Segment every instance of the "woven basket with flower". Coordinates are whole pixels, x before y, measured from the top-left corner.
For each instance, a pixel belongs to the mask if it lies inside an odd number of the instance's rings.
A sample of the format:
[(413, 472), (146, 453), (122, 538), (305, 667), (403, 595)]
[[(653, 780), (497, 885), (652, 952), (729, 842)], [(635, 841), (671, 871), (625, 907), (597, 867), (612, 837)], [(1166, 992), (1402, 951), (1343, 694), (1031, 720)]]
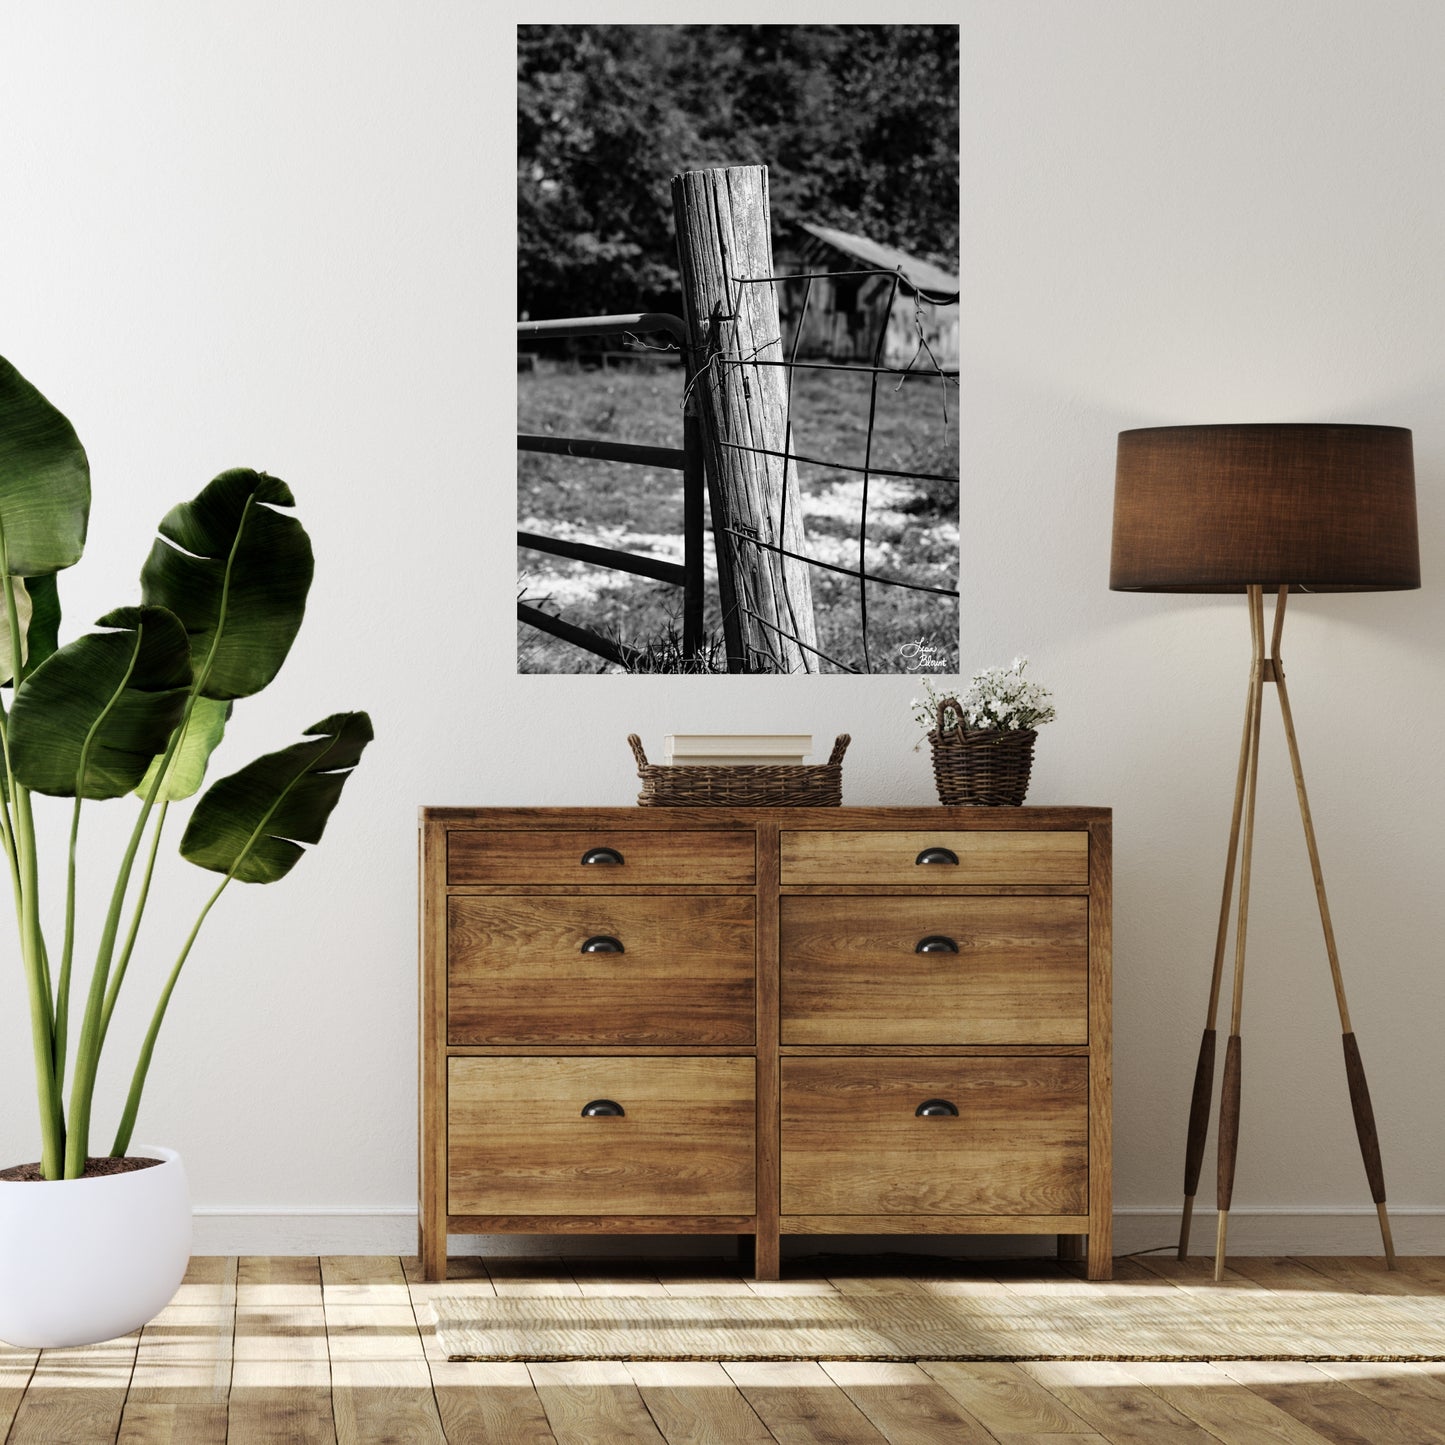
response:
[(1055, 713), (1049, 690), (1022, 677), (1028, 659), (1016, 658), (1010, 668), (992, 668), (974, 674), (962, 696), (938, 696), (926, 683), (927, 701), (914, 703), (915, 714), (927, 730), (939, 802), (947, 806), (1018, 806), (1023, 803), (1029, 784), (1037, 726), (1053, 720)]
[(937, 727), (927, 734), (932, 751), (934, 777), (940, 802), (945, 805), (1020, 806), (1028, 790), (1036, 730), (966, 729), (961, 708), (955, 698), (945, 698), (938, 704)]

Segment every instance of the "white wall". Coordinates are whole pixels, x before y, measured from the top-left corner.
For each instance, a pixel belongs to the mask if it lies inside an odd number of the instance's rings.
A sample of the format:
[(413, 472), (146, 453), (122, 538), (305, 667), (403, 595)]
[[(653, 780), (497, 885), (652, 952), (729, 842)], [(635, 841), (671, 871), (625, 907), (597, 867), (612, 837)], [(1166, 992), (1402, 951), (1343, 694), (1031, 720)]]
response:
[[(623, 736), (722, 727), (852, 732), (847, 802), (931, 802), (926, 753), (911, 752), (910, 680), (515, 677), (513, 667), (511, 31), (466, 1), (197, 5), (130, 0), (121, 5), (7, 6), (0, 21), (0, 349), (73, 417), (91, 454), (96, 488), (90, 556), (62, 581), (70, 631), (128, 599), (155, 520), (226, 465), (262, 466), (293, 483), (320, 562), (306, 628), (274, 688), (240, 707), (219, 766), (228, 771), (337, 707), (369, 707), (379, 734), (319, 850), (277, 887), (232, 889), (188, 968), (158, 1052), (139, 1132), (185, 1151), (208, 1249), (404, 1247), (414, 1195), (414, 815), (418, 803), (627, 804), (637, 791)], [(1227, 826), (1247, 641), (1239, 602), (1114, 596), (1105, 590), (1114, 433), (1144, 422), (1337, 418), (1415, 427), (1427, 587), (1420, 594), (1304, 600), (1292, 614), (1286, 653), (1357, 1025), (1374, 1089), (1392, 1200), (1400, 1211), (1444, 1206), (1438, 1072), (1441, 766), (1432, 751), (1445, 692), (1439, 637), (1442, 320), (1439, 72), (1445, 17), (1434, 5), (973, 1), (916, 12), (964, 21), (965, 660), (982, 666), (1026, 650), (1059, 693), (1062, 719), (1044, 734), (1032, 801), (1112, 804), (1117, 810), (1117, 1196), (1127, 1210), (1172, 1209)], [(1262, 784), (1238, 1210), (1369, 1207), (1352, 1140), (1325, 970), (1281, 752), (1271, 747)], [(172, 857), (116, 1028), (111, 1085), (205, 880)], [(0, 1160), (33, 1157), (28, 1031), (13, 948), (0, 975)], [(86, 875), (98, 891), (120, 819), (96, 807)]]
[[(1439, 1030), (1445, 1011), (1440, 952), (1445, 658), (1441, 650), (1445, 363), (1444, 112), (1439, 104), (1445, 9), (1401, 0), (1214, 0), (1193, 4), (979, 0), (965, 8), (963, 98), (965, 334), (965, 580), (974, 606), (965, 624), (964, 657), (1026, 649), (1062, 692), (1062, 718), (1043, 738), (1040, 795), (1111, 803), (1116, 811), (1116, 1194), (1123, 1207), (1178, 1206), (1189, 1086), (1205, 1010), (1248, 664), (1248, 627), (1242, 599), (1109, 594), (1107, 584), (1114, 437), (1123, 427), (1186, 422), (1337, 419), (1414, 428), (1425, 587), (1416, 593), (1295, 599), (1283, 649), (1355, 1027), (1372, 1087), (1391, 1201), (1397, 1213), (1445, 1206)], [(1353, 1136), (1333, 999), (1278, 715), (1267, 696), (1244, 1019), (1244, 1089), (1236, 1209), (1371, 1209)], [(1443, 1245), (1439, 1218), (1406, 1226)], [(1361, 1249), (1377, 1248), (1367, 1226), (1351, 1236)], [(1212, 1153), (1200, 1203), (1213, 1201)]]

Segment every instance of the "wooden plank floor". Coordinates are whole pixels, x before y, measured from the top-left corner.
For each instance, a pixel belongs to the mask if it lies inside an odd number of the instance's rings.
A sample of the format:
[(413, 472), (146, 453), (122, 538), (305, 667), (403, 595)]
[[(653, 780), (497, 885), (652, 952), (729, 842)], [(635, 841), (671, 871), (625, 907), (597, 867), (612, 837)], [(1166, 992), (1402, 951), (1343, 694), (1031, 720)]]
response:
[(172, 1305), (140, 1333), (93, 1348), (36, 1352), (0, 1345), (0, 1439), (8, 1445), (391, 1445), (628, 1445), (1104, 1445), (1445, 1445), (1445, 1364), (1167, 1363), (914, 1364), (811, 1362), (749, 1364), (588, 1362), (541, 1364), (450, 1363), (434, 1345), (430, 1300), (437, 1294), (765, 1293), (771, 1295), (927, 1290), (957, 1294), (1025, 1294), (1044, 1302), (1051, 1294), (1123, 1290), (1186, 1295), (1216, 1288), (1433, 1296), (1445, 1304), (1445, 1260), (1403, 1257), (1395, 1274), (1370, 1258), (1234, 1259), (1225, 1286), (1213, 1286), (1207, 1261), (1178, 1262), (1162, 1255), (1119, 1260), (1113, 1282), (1090, 1285), (1078, 1266), (1047, 1261), (966, 1263), (916, 1257), (869, 1260), (832, 1256), (790, 1266), (786, 1281), (754, 1285), (727, 1262), (604, 1263), (455, 1259), (446, 1285), (422, 1283), (414, 1260), (382, 1257), (196, 1259)]

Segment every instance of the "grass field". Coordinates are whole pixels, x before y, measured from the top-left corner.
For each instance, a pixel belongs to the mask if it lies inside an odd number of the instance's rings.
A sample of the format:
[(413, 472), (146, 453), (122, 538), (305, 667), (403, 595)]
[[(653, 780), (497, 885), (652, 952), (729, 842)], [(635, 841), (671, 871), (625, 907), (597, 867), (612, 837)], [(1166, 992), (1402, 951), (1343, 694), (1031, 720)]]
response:
[[(937, 587), (958, 589), (957, 380), (919, 374), (899, 386), (897, 377), (880, 377), (871, 465), (886, 469), (948, 475), (949, 483), (872, 478), (868, 489), (865, 566), (871, 572)], [(682, 561), (682, 498), (679, 472), (532, 453), (518, 453), (518, 527), (523, 530)], [(677, 366), (592, 370), (538, 360), (537, 370), (519, 373), (519, 431), (671, 446), (681, 445), (682, 375)], [(957, 670), (958, 599), (868, 583), (866, 663), (858, 580), (811, 568), (819, 649), (856, 671), (908, 672)], [(519, 555), (519, 594), (533, 605), (635, 647), (647, 647), (679, 625), (681, 589), (528, 550)], [(796, 371), (792, 402), (794, 452), (861, 466), (866, 442), (870, 387), (867, 373)], [(861, 476), (801, 463), (798, 470), (808, 556), (857, 569), (863, 508)], [(543, 673), (615, 671), (601, 659), (519, 623), (518, 671)], [(709, 532), (707, 626), (721, 635)]]

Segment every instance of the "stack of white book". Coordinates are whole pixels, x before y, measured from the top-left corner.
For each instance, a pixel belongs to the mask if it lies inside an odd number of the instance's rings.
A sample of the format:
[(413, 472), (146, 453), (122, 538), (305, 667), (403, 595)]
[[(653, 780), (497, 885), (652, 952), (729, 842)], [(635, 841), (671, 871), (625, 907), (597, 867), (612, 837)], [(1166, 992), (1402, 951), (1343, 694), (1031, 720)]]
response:
[(664, 763), (671, 765), (767, 765), (800, 764), (812, 751), (813, 740), (810, 734), (683, 734), (665, 736)]

